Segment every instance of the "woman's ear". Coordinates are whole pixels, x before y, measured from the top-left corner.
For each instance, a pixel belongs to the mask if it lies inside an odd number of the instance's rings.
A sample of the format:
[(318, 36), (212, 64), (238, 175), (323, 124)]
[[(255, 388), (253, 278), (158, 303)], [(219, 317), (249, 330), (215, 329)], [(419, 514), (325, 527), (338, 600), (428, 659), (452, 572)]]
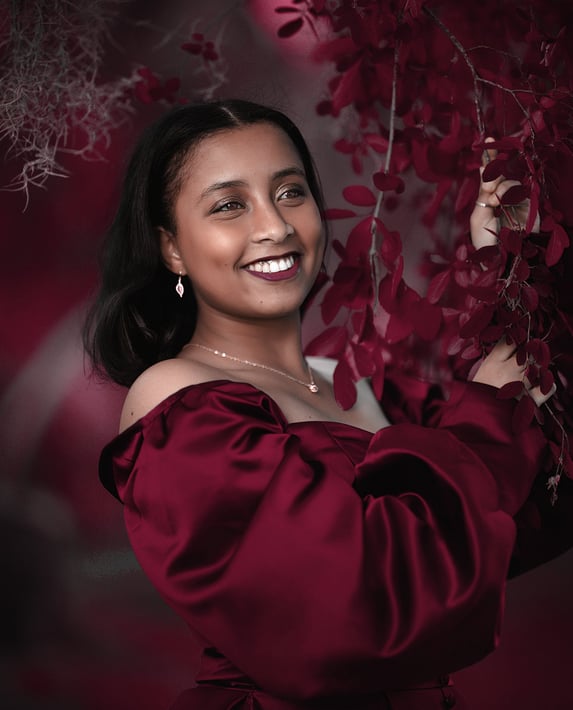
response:
[(176, 238), (172, 233), (162, 227), (159, 228), (160, 238), (160, 247), (163, 260), (166, 267), (171, 271), (179, 275), (185, 275), (186, 273), (178, 248)]

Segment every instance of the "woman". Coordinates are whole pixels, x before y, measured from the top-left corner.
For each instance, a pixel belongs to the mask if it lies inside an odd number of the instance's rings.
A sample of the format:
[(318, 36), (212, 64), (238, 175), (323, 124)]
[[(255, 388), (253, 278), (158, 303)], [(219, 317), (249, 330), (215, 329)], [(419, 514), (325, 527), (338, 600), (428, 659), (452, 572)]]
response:
[[(321, 268), (325, 244), (320, 188), (309, 152), (297, 128), (280, 112), (239, 100), (179, 108), (158, 121), (142, 138), (129, 165), (120, 207), (105, 249), (102, 291), (88, 321), (87, 347), (96, 365), (130, 388), (121, 417), (121, 433), (103, 452), (99, 471), (106, 487), (123, 502), (127, 531), (141, 566), (167, 602), (178, 612), (203, 642), (205, 649), (196, 687), (184, 693), (174, 707), (179, 709), (258, 708), (265, 710), (419, 708), (448, 707), (454, 702), (447, 673), (476, 661), (496, 646), (504, 588), (515, 536), (514, 516), (526, 499), (541, 465), (545, 441), (535, 425), (517, 439), (510, 433), (512, 402), (496, 400), (494, 388), (523, 376), (508, 345), (501, 344), (484, 360), (472, 383), (459, 384), (447, 404), (434, 403), (427, 427), (403, 421), (392, 426), (364, 382), (355, 407), (343, 412), (334, 399), (329, 362), (303, 358), (299, 315)], [(478, 202), (494, 201), (493, 189), (483, 186)], [(402, 408), (389, 402), (393, 421), (404, 419)], [(476, 234), (491, 217), (490, 212), (472, 223)]]

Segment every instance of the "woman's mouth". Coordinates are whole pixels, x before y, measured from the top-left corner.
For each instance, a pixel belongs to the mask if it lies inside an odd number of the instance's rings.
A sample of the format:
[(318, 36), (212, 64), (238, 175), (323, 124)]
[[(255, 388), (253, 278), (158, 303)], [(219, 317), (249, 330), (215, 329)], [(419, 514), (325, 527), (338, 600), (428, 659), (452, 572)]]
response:
[(300, 259), (298, 255), (294, 254), (290, 254), (283, 257), (261, 260), (249, 264), (244, 268), (255, 276), (271, 280), (277, 280), (289, 278), (296, 274), (298, 271)]

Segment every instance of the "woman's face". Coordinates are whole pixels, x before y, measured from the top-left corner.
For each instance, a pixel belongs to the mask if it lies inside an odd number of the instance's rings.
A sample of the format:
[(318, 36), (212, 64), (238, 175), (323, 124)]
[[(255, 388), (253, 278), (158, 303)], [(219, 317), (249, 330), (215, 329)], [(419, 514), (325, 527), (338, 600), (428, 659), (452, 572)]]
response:
[(298, 311), (316, 278), (322, 262), (325, 241), (319, 211), (307, 184), (301, 158), (288, 136), (273, 124), (263, 123), (229, 130), (207, 137), (199, 144), (183, 167), (183, 183), (174, 205), (176, 235), (162, 231), (162, 251), (165, 262), (172, 271), (189, 275), (198, 305), (199, 319), (217, 313), (236, 319), (251, 319), (283, 317)]

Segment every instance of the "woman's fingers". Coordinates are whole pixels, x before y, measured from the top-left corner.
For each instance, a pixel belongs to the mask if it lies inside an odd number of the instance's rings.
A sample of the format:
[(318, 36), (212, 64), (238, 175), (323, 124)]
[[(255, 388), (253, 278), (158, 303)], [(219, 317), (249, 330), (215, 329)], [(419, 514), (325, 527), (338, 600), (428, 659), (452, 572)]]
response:
[(504, 338), (498, 342), (487, 356), (482, 361), (473, 378), (473, 382), (478, 382), (500, 388), (511, 382), (522, 381), (526, 390), (538, 407), (544, 404), (556, 392), (556, 384), (548, 393), (543, 394), (539, 386), (532, 387), (525, 376), (526, 364), (518, 365), (515, 352), (517, 347), (512, 343), (507, 343)]
[[(482, 165), (480, 169), (480, 187), (475, 206), (470, 219), (470, 225), (472, 242), (476, 249), (496, 244), (500, 228), (506, 226), (512, 229), (524, 229), (528, 221), (530, 209), (530, 201), (528, 198), (518, 205), (507, 206), (498, 211), (503, 197), (510, 188), (522, 184), (518, 181), (507, 179), (502, 175), (490, 181), (483, 181), (483, 174), (488, 164), (497, 157), (498, 151), (494, 148), (485, 148), (482, 154)], [(539, 213), (531, 230), (538, 231), (540, 224)], [(486, 138), (486, 144), (493, 142), (494, 138)]]
[[(470, 228), (472, 244), (476, 249), (496, 244), (500, 226), (494, 210), (499, 204), (496, 193), (504, 179), (502, 175), (491, 181), (483, 182), (483, 173), (486, 167), (497, 155), (497, 150), (492, 148), (483, 150), (482, 157), (482, 165), (480, 169), (480, 187), (476, 202), (470, 218)], [(488, 138), (485, 142), (492, 142), (494, 139)]]
[(495, 361), (504, 362), (508, 360), (515, 354), (516, 346), (513, 342), (507, 342), (506, 338), (501, 338), (492, 349), (488, 357)]
[(526, 377), (524, 381), (528, 394), (534, 401), (537, 406), (540, 407), (551, 398), (556, 391), (556, 384), (554, 383), (551, 389), (547, 394), (543, 394), (539, 386), (532, 388), (527, 384), (529, 384)]
[(500, 226), (493, 207), (489, 206), (489, 198), (480, 192), (473, 211), (470, 217), (470, 226), (471, 240), (474, 247), (478, 249), (496, 244)]

